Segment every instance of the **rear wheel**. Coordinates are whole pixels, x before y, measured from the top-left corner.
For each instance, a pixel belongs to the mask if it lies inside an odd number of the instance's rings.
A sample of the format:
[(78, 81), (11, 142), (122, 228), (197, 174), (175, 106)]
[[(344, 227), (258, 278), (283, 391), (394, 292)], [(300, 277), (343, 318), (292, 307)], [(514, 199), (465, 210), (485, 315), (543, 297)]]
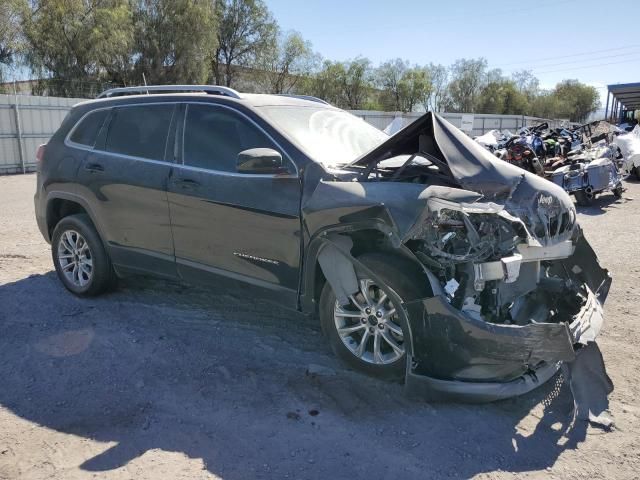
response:
[(640, 180), (640, 166), (635, 166), (633, 170), (634, 170), (635, 176), (637, 180)]
[(618, 184), (613, 190), (613, 193), (616, 198), (622, 198), (623, 192), (623, 188), (622, 184)]
[(359, 291), (350, 297), (349, 305), (340, 305), (329, 283), (325, 283), (320, 300), (320, 318), (323, 330), (326, 335), (335, 354), (352, 368), (371, 375), (384, 378), (400, 378), (404, 374), (406, 366), (406, 354), (409, 343), (408, 327), (400, 310), (402, 302), (424, 296), (427, 292), (420, 288), (425, 282), (410, 262), (392, 256), (379, 253), (370, 253), (357, 258), (383, 282), (371, 279), (366, 273), (356, 271), (359, 283)]
[(85, 214), (78, 214), (65, 217), (57, 224), (53, 232), (51, 246), (54, 265), (59, 278), (65, 287), (74, 294), (81, 296), (93, 296), (104, 292), (115, 284), (115, 275), (109, 257), (99, 236), (89, 217)]

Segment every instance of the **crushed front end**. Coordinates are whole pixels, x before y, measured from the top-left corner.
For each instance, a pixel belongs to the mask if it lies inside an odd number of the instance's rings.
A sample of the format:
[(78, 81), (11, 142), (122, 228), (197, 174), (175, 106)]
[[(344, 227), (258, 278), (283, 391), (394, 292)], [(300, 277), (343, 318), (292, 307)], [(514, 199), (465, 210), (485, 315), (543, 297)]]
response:
[(473, 401), (490, 401), (525, 393), (543, 383), (555, 373), (562, 363), (576, 360), (576, 351), (594, 341), (600, 330), (603, 320), (602, 306), (612, 282), (608, 272), (599, 265), (596, 257), (577, 224), (575, 210), (566, 193), (542, 189), (534, 182), (523, 179), (503, 205), (482, 202), (460, 203), (436, 197), (429, 199), (422, 217), (406, 235), (406, 245), (424, 266), (431, 283), (433, 296), (407, 303), (406, 307), (412, 330), (413, 353), (407, 373), (407, 388), (431, 400), (441, 400), (453, 397)]
[[(570, 196), (558, 185), (499, 160), (441, 117), (429, 112), (348, 166), (360, 175), (334, 189), (349, 192), (358, 205), (369, 206), (368, 213), (384, 210), (386, 215), (378, 214), (380, 224), (388, 216), (392, 224), (387, 233), (393, 244), (420, 263), (430, 286), (428, 296), (403, 302), (411, 337), (411, 349), (407, 359), (407, 388), (428, 400), (492, 401), (526, 393), (549, 379), (562, 367), (572, 389), (579, 414), (592, 420), (606, 409), (608, 393), (613, 390), (595, 340), (603, 324), (603, 306), (612, 280), (607, 271), (602, 268), (576, 222), (576, 211)], [(332, 194), (333, 201), (342, 197)]]

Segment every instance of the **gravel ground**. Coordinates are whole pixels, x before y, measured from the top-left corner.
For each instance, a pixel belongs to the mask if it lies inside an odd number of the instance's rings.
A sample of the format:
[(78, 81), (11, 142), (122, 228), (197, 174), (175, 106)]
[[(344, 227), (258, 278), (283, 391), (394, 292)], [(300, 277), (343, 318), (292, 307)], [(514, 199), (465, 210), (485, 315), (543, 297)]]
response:
[(401, 385), (381, 382), (345, 370), (332, 356), (314, 321), (243, 297), (241, 291), (208, 290), (143, 278), (127, 279), (115, 293), (88, 301), (75, 298), (64, 290), (53, 272), (49, 249), (37, 230), (33, 213), (34, 175), (0, 178), (0, 479), (179, 478), (348, 478), (352, 479), (419, 478), (638, 478), (640, 470), (640, 406), (638, 402), (640, 329), (636, 321), (640, 295), (637, 285), (640, 274), (640, 184), (631, 183), (620, 202), (607, 195), (579, 215), (586, 234), (615, 279), (606, 307), (607, 321), (599, 343), (616, 390), (610, 397), (617, 428), (609, 434), (582, 423), (570, 425), (572, 397), (560, 377), (527, 396), (488, 405), (429, 404), (404, 397)]

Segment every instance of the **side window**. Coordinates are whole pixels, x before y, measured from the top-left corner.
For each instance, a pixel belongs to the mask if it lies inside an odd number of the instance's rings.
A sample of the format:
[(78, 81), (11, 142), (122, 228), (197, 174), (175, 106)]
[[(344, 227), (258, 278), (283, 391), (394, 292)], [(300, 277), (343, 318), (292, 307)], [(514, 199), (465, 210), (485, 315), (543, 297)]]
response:
[(187, 108), (183, 141), (183, 156), (185, 165), (227, 172), (236, 172), (237, 154), (244, 150), (263, 147), (277, 149), (273, 142), (259, 129), (245, 118), (227, 109), (208, 105), (188, 104)]
[(156, 160), (164, 160), (165, 147), (170, 126), (172, 114), (174, 109), (174, 105), (161, 105), (145, 104), (147, 105), (131, 106), (115, 108), (115, 112), (110, 124), (105, 147), (108, 152), (122, 154)]
[(103, 124), (109, 113), (109, 109), (104, 109), (100, 110), (94, 111), (85, 116), (75, 128), (70, 138), (71, 141), (85, 146), (94, 147), (98, 134)]

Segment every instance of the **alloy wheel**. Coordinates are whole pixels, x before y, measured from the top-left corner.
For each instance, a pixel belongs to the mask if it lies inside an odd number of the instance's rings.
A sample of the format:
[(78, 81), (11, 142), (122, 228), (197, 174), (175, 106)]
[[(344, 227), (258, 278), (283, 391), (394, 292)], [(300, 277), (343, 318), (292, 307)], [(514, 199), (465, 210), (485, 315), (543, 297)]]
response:
[(393, 363), (402, 357), (405, 353), (403, 332), (401, 327), (397, 310), (388, 295), (373, 281), (369, 279), (361, 279), (359, 283), (360, 291), (350, 297), (349, 305), (342, 306), (336, 301), (334, 308), (334, 320), (339, 337), (350, 352), (361, 360), (372, 364), (381, 365)]
[(79, 232), (72, 230), (65, 230), (60, 237), (57, 248), (57, 260), (61, 271), (69, 282), (78, 287), (84, 287), (90, 283), (93, 273), (93, 259), (91, 250), (85, 238)]

